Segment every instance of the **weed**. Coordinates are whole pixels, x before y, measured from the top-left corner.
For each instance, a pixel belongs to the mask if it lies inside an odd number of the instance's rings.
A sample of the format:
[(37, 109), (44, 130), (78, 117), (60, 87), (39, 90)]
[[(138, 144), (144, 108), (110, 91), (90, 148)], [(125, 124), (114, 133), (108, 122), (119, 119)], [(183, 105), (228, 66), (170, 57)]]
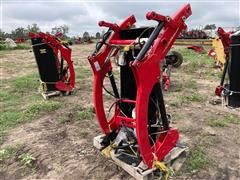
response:
[(7, 112), (2, 112), (0, 115), (0, 131), (4, 131), (7, 127), (11, 127), (18, 123), (19, 123), (23, 116), (23, 113), (18, 111), (5, 111)]
[(181, 81), (175, 81), (173, 82), (172, 82), (170, 90), (172, 92), (181, 92), (184, 86), (183, 82), (182, 84)]
[(1, 149), (0, 150), (0, 163), (4, 161), (4, 160), (8, 158), (15, 152), (15, 148), (10, 146), (7, 146)]
[(17, 44), (17, 47), (13, 48), (16, 49), (31, 49), (32, 47), (28, 44)]
[(73, 108), (73, 112), (72, 112), (65, 114), (61, 114), (61, 116), (59, 118), (60, 123), (66, 123), (71, 122), (75, 120), (76, 120), (76, 112)]
[(195, 80), (189, 79), (191, 80), (186, 80), (183, 86), (185, 87), (183, 88), (194, 90), (198, 89), (197, 88), (197, 82)]
[(18, 158), (20, 159), (21, 163), (23, 163), (25, 166), (32, 167), (34, 162), (35, 160), (36, 162), (36, 158), (32, 156), (32, 155), (28, 153), (23, 153), (25, 154), (21, 154)]
[(206, 97), (198, 93), (194, 92), (194, 93), (189, 94), (191, 95), (183, 95), (179, 97), (181, 105), (183, 103), (198, 102), (204, 102), (206, 98)]
[(51, 101), (40, 101), (34, 102), (35, 99), (27, 98), (27, 105), (23, 107), (18, 106), (24, 104), (25, 101), (21, 100), (23, 99), (17, 98), (19, 99), (14, 99), (8, 102), (4, 108), (0, 110), (0, 143), (3, 139), (4, 135), (7, 131), (9, 129), (14, 127), (18, 124), (26, 121), (31, 119), (35, 117), (41, 113), (44, 113), (53, 111), (61, 107), (61, 105), (59, 102)]
[(84, 119), (88, 119), (93, 117), (94, 115), (94, 108), (92, 107), (88, 107), (90, 108), (81, 109), (83, 110), (78, 111), (78, 116), (80, 120)]
[(17, 98), (17, 95), (11, 93), (6, 91), (0, 91), (0, 102), (6, 101), (13, 100)]
[(31, 46), (27, 44), (17, 44), (17, 46), (12, 48), (13, 47), (11, 47), (6, 44), (0, 44), (0, 51), (6, 51), (20, 49), (31, 49)]
[(192, 171), (200, 170), (201, 169), (205, 168), (209, 165), (210, 165), (212, 161), (211, 160), (205, 153), (205, 147), (201, 145), (197, 145), (199, 146), (196, 146), (190, 150), (190, 154), (188, 158), (186, 164), (187, 162), (187, 168)]
[(174, 100), (176, 101), (169, 100), (168, 103), (170, 106), (175, 107), (180, 107), (182, 105), (178, 102), (180, 101)]
[(28, 117), (33, 117), (37, 115), (41, 112), (50, 112), (55, 110), (61, 107), (61, 104), (59, 102), (53, 101), (46, 101), (42, 100), (44, 101), (40, 101), (30, 105), (25, 112), (25, 115)]
[(92, 73), (90, 68), (81, 67), (77, 67), (76, 69), (75, 67), (75, 71), (77, 75), (77, 79), (84, 79), (92, 76)]
[(227, 115), (229, 116), (225, 116), (221, 118), (217, 119), (213, 118), (215, 119), (209, 119), (207, 123), (209, 126), (214, 127), (224, 127), (228, 125), (229, 124), (240, 124), (240, 118), (238, 116), (234, 115)]
[(180, 127), (179, 130), (179, 132), (184, 133), (184, 134), (193, 132), (193, 127), (189, 127), (183, 126), (185, 127)]
[(185, 72), (192, 73), (196, 73), (197, 69), (198, 71), (200, 67), (212, 67), (214, 65), (214, 61), (209, 57), (205, 54), (198, 54), (192, 50), (186, 49), (179, 49), (179, 51), (183, 56), (186, 63), (183, 67), (182, 65), (182, 67)]
[(37, 73), (34, 73), (34, 74), (26, 76), (20, 77), (17, 78), (12, 81), (12, 88), (13, 86), (12, 91), (15, 92), (25, 92), (25, 93), (30, 91), (32, 90), (36, 90), (38, 86), (39, 83), (37, 79), (38, 79), (38, 77)]
[(89, 133), (87, 130), (82, 129), (79, 134), (81, 138), (86, 138)]

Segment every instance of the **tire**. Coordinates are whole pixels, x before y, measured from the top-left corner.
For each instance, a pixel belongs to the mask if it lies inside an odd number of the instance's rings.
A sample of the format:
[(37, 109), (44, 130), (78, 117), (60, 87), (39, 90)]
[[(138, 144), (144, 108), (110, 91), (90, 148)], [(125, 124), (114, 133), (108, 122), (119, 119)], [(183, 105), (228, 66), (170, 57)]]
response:
[(183, 62), (183, 56), (181, 55), (182, 54), (176, 51), (171, 51), (171, 53), (176, 56), (177, 56), (177, 62), (173, 64), (173, 67), (178, 68), (176, 67), (180, 67)]

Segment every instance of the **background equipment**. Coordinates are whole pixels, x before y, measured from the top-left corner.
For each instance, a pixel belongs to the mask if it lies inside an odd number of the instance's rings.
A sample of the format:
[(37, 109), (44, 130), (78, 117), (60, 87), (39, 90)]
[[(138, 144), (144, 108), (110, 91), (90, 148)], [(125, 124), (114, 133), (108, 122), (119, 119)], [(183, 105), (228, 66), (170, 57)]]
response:
[[(226, 102), (228, 106), (235, 107), (240, 107), (240, 55), (240, 33), (238, 32), (232, 34), (230, 33), (226, 33), (222, 28), (218, 28), (218, 34), (221, 39), (222, 43), (224, 47), (224, 51), (226, 59), (225, 65), (224, 66), (223, 73), (221, 79), (220, 85), (216, 87), (215, 94), (220, 97), (223, 97)], [(229, 81), (230, 82), (224, 83), (227, 76)]]
[(64, 93), (62, 94), (67, 94), (71, 93), (74, 89), (75, 83), (75, 74), (73, 64), (71, 58), (71, 50), (66, 42), (62, 41), (59, 37), (55, 37), (49, 34), (43, 33), (41, 32), (36, 34), (30, 32), (29, 35), (31, 37), (32, 45), (39, 72), (40, 76), (41, 85), (43, 89), (43, 93), (42, 94), (44, 98), (47, 98), (54, 95)]

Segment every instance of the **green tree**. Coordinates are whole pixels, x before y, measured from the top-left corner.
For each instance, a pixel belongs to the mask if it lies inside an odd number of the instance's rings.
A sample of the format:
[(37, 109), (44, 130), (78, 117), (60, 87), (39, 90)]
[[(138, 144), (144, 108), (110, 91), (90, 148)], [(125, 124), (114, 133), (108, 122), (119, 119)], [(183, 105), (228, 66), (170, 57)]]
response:
[(68, 31), (69, 33), (69, 27), (67, 25), (64, 25), (60, 26), (56, 26), (52, 28), (51, 34), (57, 35), (55, 34), (61, 33), (63, 38), (68, 38), (67, 35)]
[(6, 33), (0, 29), (0, 40), (6, 39), (5, 38)]
[(30, 32), (37, 33), (41, 31), (37, 24), (33, 23), (35, 24), (29, 25), (27, 26), (27, 30)]
[(15, 29), (16, 30), (11, 31), (11, 38), (15, 39), (16, 38), (28, 38), (28, 30), (22, 27), (19, 27)]
[(100, 32), (97, 32), (95, 37), (96, 39), (100, 39), (101, 37), (101, 36)]
[(212, 30), (216, 29), (216, 25), (214, 24), (209, 24), (205, 25), (204, 29), (207, 30)]
[(88, 42), (90, 40), (90, 36), (88, 32), (84, 32), (83, 35), (83, 40), (84, 42)]

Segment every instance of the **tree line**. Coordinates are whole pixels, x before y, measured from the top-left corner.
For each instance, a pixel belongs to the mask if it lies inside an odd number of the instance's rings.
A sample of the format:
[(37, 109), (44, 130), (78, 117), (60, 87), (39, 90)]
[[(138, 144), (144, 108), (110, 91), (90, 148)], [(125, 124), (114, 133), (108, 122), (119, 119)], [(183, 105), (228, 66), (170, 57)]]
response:
[[(13, 30), (9, 33), (5, 32), (0, 29), (0, 36), (2, 39), (9, 38), (15, 39), (18, 38), (22, 38), (27, 39), (28, 37), (28, 33), (30, 32), (37, 33), (41, 31), (40, 27), (36, 24), (31, 24), (33, 25), (29, 25), (25, 28), (23, 27), (19, 27)], [(60, 26), (56, 26), (52, 28), (50, 33), (54, 35), (58, 33), (62, 33), (62, 36), (66, 38), (67, 38), (67, 34), (69, 30), (69, 27), (67, 25), (64, 25)]]
[[(3, 40), (7, 38), (17, 39), (18, 38), (27, 39), (29, 38), (28, 35), (29, 32), (33, 32), (36, 33), (41, 31), (40, 27), (36, 24), (35, 23), (31, 25), (29, 25), (25, 28), (21, 27), (19, 27), (9, 33), (7, 33), (3, 31), (0, 29), (0, 40)], [(48, 33), (51, 33), (53, 35), (60, 33), (62, 34), (62, 38), (65, 39), (69, 39), (73, 40), (77, 39), (81, 39), (86, 42), (87, 41), (91, 39), (100, 39), (103, 35), (105, 32), (106, 31), (98, 32), (94, 35), (96, 36), (91, 36), (87, 31), (83, 33), (83, 36), (81, 37), (70, 37), (67, 35), (69, 31), (69, 27), (66, 25), (62, 25), (60, 26), (56, 26), (52, 28), (51, 27), (51, 32)], [(208, 30), (214, 30), (216, 29), (216, 25), (214, 24), (206, 24), (203, 29)], [(236, 29), (240, 30), (240, 26)]]
[[(31, 32), (36, 33), (41, 32), (41, 31), (40, 27), (36, 24), (35, 23), (31, 25), (29, 25), (25, 28), (21, 27), (19, 27), (13, 30), (9, 33), (5, 32), (0, 29), (0, 40), (3, 40), (7, 38), (16, 39), (20, 38), (24, 39), (28, 39), (28, 33)], [(88, 31), (84, 32), (82, 37), (70, 37), (67, 35), (69, 31), (69, 27), (66, 25), (62, 25), (60, 26), (56, 26), (52, 28), (51, 27), (51, 32), (47, 32), (53, 35), (60, 33), (62, 34), (61, 38), (66, 39), (76, 39), (80, 38), (86, 41), (90, 39), (100, 39), (105, 32), (106, 31), (102, 31), (102, 33), (98, 32), (93, 36), (90, 35)]]

